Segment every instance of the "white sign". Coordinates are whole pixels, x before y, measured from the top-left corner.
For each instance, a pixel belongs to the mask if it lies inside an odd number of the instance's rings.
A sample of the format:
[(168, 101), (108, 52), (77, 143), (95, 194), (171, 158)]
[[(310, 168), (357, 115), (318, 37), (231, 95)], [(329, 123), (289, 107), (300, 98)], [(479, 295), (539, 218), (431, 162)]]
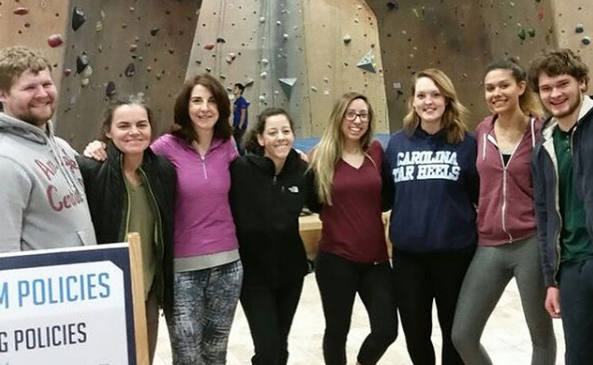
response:
[[(100, 253), (100, 262), (91, 257), (100, 251), (101, 245), (96, 248), (46, 254), (42, 261), (49, 265), (37, 266), (40, 260), (31, 255), (0, 258), (0, 339), (0, 365), (40, 365), (44, 364), (101, 365), (111, 365), (130, 364), (130, 333), (129, 308), (131, 304), (126, 308), (126, 274), (113, 262), (105, 259), (105, 253)], [(76, 261), (91, 261), (85, 262), (64, 263), (64, 258), (54, 260), (64, 254), (74, 257)], [(16, 268), (5, 269), (5, 264), (19, 260)], [(25, 261), (34, 261), (35, 267), (22, 267)], [(60, 263), (51, 265), (52, 261)]]

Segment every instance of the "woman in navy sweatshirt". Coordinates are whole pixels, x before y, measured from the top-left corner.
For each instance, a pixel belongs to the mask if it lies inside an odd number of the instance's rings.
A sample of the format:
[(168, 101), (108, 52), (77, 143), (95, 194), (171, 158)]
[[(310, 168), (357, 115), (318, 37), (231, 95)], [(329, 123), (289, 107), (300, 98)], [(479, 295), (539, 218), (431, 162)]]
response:
[(414, 76), (408, 114), (404, 118), (404, 129), (392, 135), (385, 153), (384, 180), (392, 189), (392, 212), (390, 220), (390, 238), (393, 245), (393, 275), (398, 307), (410, 357), (415, 365), (435, 364), (435, 354), (431, 340), (433, 299), (436, 303), (443, 338), (442, 365), (464, 364), (451, 342), (451, 332), (458, 295), (465, 273), (474, 253), (477, 241), (475, 206), (478, 194), (478, 177), (475, 165), (476, 153), (476, 139), (468, 134), (466, 125), (467, 109), (459, 102), (453, 83), (441, 70), (427, 69)]

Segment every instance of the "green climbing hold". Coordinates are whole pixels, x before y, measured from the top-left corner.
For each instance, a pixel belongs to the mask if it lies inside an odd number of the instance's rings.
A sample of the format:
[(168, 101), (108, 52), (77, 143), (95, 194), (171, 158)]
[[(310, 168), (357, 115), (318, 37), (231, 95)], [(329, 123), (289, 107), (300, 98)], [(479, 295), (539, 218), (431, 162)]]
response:
[(525, 40), (526, 36), (526, 32), (524, 28), (521, 28), (518, 32), (518, 36), (521, 40)]

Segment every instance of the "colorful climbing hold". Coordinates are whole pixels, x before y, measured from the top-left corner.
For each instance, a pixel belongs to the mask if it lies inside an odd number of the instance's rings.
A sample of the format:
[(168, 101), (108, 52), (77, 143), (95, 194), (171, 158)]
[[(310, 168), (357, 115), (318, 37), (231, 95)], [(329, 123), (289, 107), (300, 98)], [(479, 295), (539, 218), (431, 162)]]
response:
[(203, 48), (207, 50), (211, 50), (216, 46), (212, 43), (207, 43), (205, 44), (204, 44)]
[(83, 11), (77, 7), (74, 7), (72, 17), (72, 23), (71, 25), (73, 30), (76, 31), (86, 22), (86, 17)]
[(78, 74), (82, 73), (88, 66), (90, 63), (90, 61), (87, 55), (85, 54), (83, 54), (77, 57), (76, 66), (76, 70)]
[(134, 76), (135, 72), (135, 67), (134, 63), (129, 63), (126, 68), (124, 73), (126, 77), (130, 77)]
[(399, 4), (394, 0), (390, 0), (388, 1), (387, 2), (387, 6), (389, 9), (390, 10), (398, 10), (399, 8)]
[(54, 35), (50, 35), (47, 40), (48, 45), (53, 48), (60, 46), (62, 43), (63, 45), (63, 39), (61, 35), (59, 34), (52, 34)]
[(13, 14), (18, 15), (25, 15), (29, 13), (29, 9), (25, 7), (18, 7), (13, 10)]
[(534, 36), (535, 38), (536, 32), (534, 28), (530, 28), (527, 30), (527, 34), (531, 37), (533, 38)]
[(591, 38), (588, 36), (586, 36), (581, 39), (581, 43), (584, 45), (588, 45), (591, 44)]
[(525, 40), (526, 36), (526, 32), (524, 28), (520, 28), (517, 34), (518, 36), (521, 40)]
[(160, 29), (161, 28), (156, 27), (154, 29), (153, 27), (150, 31), (151, 36), (156, 36)]
[(106, 97), (108, 97), (108, 98), (114, 95), (116, 91), (116, 86), (114, 82), (113, 81), (109, 81), (106, 87)]
[(366, 53), (356, 66), (366, 71), (368, 71), (374, 73), (376, 72), (376, 70), (374, 62), (374, 56), (372, 50), (370, 50), (370, 51)]
[(297, 79), (298, 78), (280, 78), (278, 80), (280, 84), (283, 91), (287, 97), (290, 97), (293, 88), (296, 83)]
[(580, 23), (575, 26), (575, 33), (582, 33), (584, 32), (584, 28), (583, 24)]

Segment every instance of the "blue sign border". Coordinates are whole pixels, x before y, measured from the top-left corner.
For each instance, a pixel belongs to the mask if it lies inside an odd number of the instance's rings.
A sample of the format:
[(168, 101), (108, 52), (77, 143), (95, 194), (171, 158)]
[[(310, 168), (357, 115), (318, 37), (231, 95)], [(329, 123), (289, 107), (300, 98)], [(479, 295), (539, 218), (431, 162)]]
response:
[(17, 255), (0, 256), (0, 272), (7, 270), (64, 265), (73, 264), (107, 261), (111, 262), (123, 271), (125, 309), (127, 335), (128, 365), (136, 365), (135, 333), (133, 307), (133, 303), (129, 246), (120, 244), (113, 245), (101, 245), (90, 247), (89, 246), (79, 249), (74, 248), (66, 250), (62, 249), (52, 250), (34, 251), (20, 252), (27, 254), (21, 255)]

